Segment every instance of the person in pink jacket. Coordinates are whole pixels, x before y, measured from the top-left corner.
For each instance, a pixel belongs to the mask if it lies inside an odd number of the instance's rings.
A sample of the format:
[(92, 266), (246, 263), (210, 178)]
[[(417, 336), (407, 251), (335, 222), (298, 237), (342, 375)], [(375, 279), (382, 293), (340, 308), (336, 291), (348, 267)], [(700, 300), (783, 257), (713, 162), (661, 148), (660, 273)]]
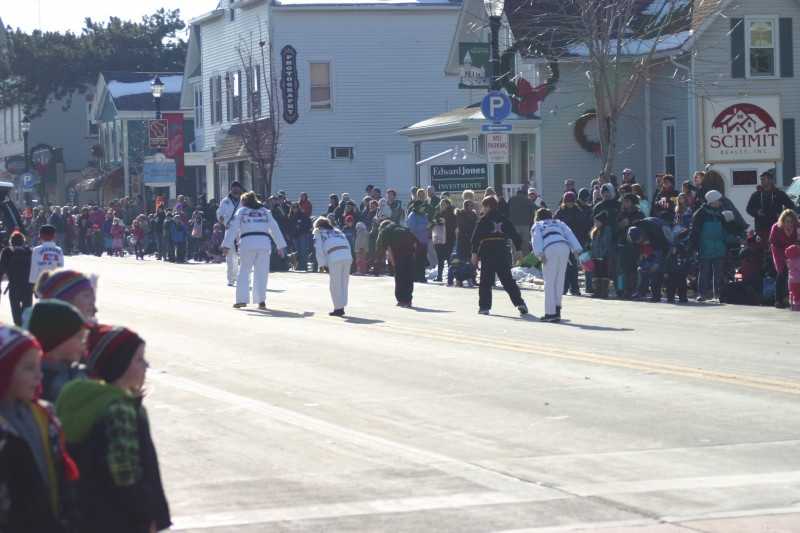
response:
[(800, 244), (800, 237), (798, 233), (800, 226), (797, 215), (791, 209), (786, 209), (781, 214), (777, 222), (772, 226), (769, 237), (769, 241), (775, 269), (777, 274), (776, 281), (776, 288), (775, 307), (780, 308), (786, 308), (788, 295), (788, 277), (786, 249), (795, 244)]
[(800, 311), (800, 244), (794, 244), (786, 248), (785, 252), (787, 263), (790, 304), (792, 311)]

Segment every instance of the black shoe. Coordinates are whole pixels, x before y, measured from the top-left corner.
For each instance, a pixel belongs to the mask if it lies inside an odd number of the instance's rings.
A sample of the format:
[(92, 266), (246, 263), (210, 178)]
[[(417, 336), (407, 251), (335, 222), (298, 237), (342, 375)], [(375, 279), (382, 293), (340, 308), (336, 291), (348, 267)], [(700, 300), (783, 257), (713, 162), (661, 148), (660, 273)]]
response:
[(329, 316), (337, 317), (341, 317), (344, 316), (345, 312), (344, 309), (337, 309), (329, 313)]
[(260, 304), (259, 302), (258, 308), (261, 310), (266, 310), (267, 308), (265, 302), (261, 302)]
[(528, 314), (529, 312), (528, 308), (527, 307), (524, 303), (518, 306), (517, 307), (517, 308), (521, 316), (524, 316)]
[(246, 307), (247, 304), (245, 303), (236, 303), (232, 306), (235, 308), (237, 308), (237, 309)]

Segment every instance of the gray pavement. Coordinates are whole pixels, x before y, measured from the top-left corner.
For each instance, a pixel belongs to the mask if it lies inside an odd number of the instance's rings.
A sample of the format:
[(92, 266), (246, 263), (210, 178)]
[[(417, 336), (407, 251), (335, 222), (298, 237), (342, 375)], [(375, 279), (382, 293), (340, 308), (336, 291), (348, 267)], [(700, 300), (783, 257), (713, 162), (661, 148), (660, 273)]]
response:
[[(797, 341), (799, 315), (767, 308), (634, 303), (566, 297), (563, 325), (520, 319), (502, 291), (495, 292), (494, 317), (477, 316), (477, 291), (432, 285), (415, 287), (415, 310), (395, 308), (390, 278), (352, 278), (350, 319), (331, 319), (326, 275), (288, 273), (271, 275), (268, 312), (232, 309), (233, 289), (226, 287), (222, 265), (175, 265), (126, 258), (67, 258), (68, 266), (99, 274), (100, 321), (128, 325), (144, 335), (151, 364), (147, 399), (176, 530), (213, 532), (298, 531), (474, 532), (495, 531), (532, 532), (591, 531), (639, 533), (800, 531), (800, 352)], [(543, 312), (543, 292), (530, 290), (523, 292), (534, 315)], [(10, 319), (5, 301), (0, 317)]]

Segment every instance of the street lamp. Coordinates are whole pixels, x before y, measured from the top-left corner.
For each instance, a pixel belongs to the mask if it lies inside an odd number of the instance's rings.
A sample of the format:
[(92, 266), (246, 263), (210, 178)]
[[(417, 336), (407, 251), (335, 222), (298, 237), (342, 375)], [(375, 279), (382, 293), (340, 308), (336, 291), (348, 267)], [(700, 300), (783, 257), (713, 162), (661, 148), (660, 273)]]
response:
[(165, 86), (161, 79), (157, 73), (151, 84), (151, 90), (155, 105), (156, 111), (156, 119), (161, 119), (161, 98), (163, 94)]
[(491, 90), (500, 90), (500, 71), (499, 34), (501, 26), (501, 20), (503, 13), (505, 0), (484, 0), (484, 7), (489, 17), (490, 27), (490, 47), (491, 83)]
[(29, 134), (31, 125), (30, 121), (26, 115), (20, 123), (21, 130), (23, 135), (24, 145), (25, 172), (29, 172)]

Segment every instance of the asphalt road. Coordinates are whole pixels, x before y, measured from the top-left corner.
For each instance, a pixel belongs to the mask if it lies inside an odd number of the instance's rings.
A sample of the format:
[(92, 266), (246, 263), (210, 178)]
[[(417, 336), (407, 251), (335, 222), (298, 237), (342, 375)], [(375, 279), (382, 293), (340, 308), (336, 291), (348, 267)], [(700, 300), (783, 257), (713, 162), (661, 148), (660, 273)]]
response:
[[(178, 265), (105, 258), (67, 258), (68, 266), (99, 274), (100, 321), (122, 324), (139, 331), (147, 341), (150, 362), (148, 405), (176, 530), (214, 532), (296, 531), (475, 532), (493, 531), (714, 532), (800, 532), (800, 353), (797, 340), (800, 315), (771, 309), (707, 305), (682, 306), (566, 298), (562, 325), (520, 319), (502, 291), (495, 292), (494, 316), (477, 316), (477, 290), (417, 285), (414, 310), (395, 308), (390, 278), (353, 278), (348, 319), (331, 319), (325, 274), (272, 274), (267, 312), (232, 309), (234, 289), (226, 287), (222, 265)], [(531, 290), (524, 293), (533, 314), (543, 313), (543, 292)], [(0, 317), (10, 319), (5, 301)]]

